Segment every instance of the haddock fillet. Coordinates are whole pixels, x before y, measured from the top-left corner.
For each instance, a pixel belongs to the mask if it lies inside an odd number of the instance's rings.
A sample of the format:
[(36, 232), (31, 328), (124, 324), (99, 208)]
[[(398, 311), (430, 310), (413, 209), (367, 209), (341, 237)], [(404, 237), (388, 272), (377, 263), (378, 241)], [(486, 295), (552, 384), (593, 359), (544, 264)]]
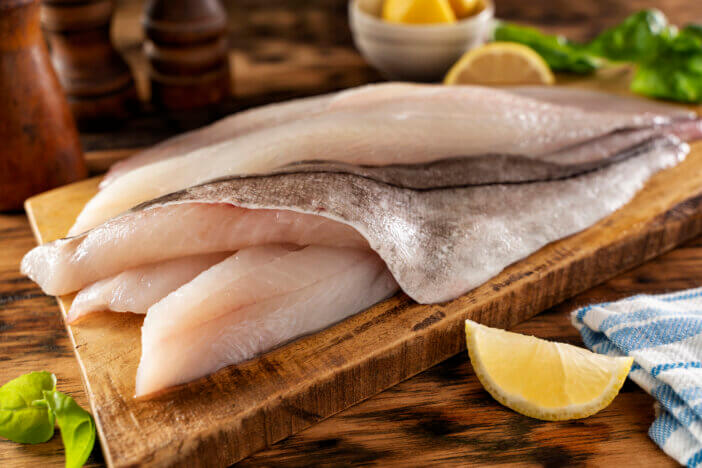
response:
[(130, 312), (144, 315), (149, 307), (208, 268), (232, 254), (227, 252), (182, 257), (166, 261), (142, 266), (126, 270), (116, 275), (96, 282), (82, 289), (75, 297), (67, 314), (67, 321), (71, 323), (91, 313), (102, 311)]
[(142, 355), (137, 374), (136, 395), (141, 396), (201, 377), (229, 365), (238, 363), (300, 336), (317, 331), (369, 307), (395, 293), (398, 287), (382, 260), (373, 252), (355, 249), (312, 246), (297, 250), (282, 246), (260, 246), (242, 250), (201, 274), (151, 307), (142, 326)]
[[(185, 133), (169, 139), (113, 165), (100, 183), (100, 187), (104, 188), (119, 177), (136, 168), (169, 158), (180, 156), (195, 150), (265, 128), (315, 116), (332, 110), (373, 105), (378, 102), (404, 98), (415, 93), (421, 85), (405, 83), (382, 83), (362, 86), (339, 92), (266, 105), (234, 114), (202, 128)], [(646, 114), (658, 117), (666, 121), (672, 118), (676, 120), (694, 118), (695, 114), (678, 106), (664, 104), (648, 99), (624, 97), (606, 93), (583, 89), (548, 86), (524, 86), (503, 88), (514, 94), (562, 106), (575, 107), (585, 111)]]
[(400, 99), (379, 99), (369, 106), (342, 105), (337, 110), (256, 131), (176, 157), (144, 166), (123, 175), (99, 192), (84, 208), (70, 232), (70, 236), (81, 233), (138, 204), (158, 196), (221, 177), (265, 172), (292, 162), (306, 160), (334, 160), (353, 164), (376, 165), (421, 163), (450, 157), (478, 155), (492, 153), (537, 157), (618, 131), (635, 128), (644, 128), (669, 122), (674, 119), (656, 115), (607, 112), (585, 112), (576, 108), (554, 105), (493, 89), (467, 86), (455, 87), (416, 85), (404, 87), (409, 91)]
[(308, 165), (299, 171), (261, 176), (227, 178), (191, 188), (148, 202), (82, 235), (45, 244), (30, 251), (22, 261), (22, 270), (50, 294), (64, 294), (131, 267), (186, 255), (232, 250), (272, 243), (312, 244), (373, 249), (380, 255), (403, 290), (419, 303), (433, 303), (452, 299), (488, 280), (508, 265), (536, 251), (548, 243), (585, 229), (627, 203), (652, 174), (682, 161), (690, 148), (673, 136), (655, 138), (596, 164), (565, 166), (524, 159), (512, 179), (505, 179), (502, 166), (486, 165), (479, 157), (449, 160), (435, 168), (431, 185), (418, 190), (406, 187), (421, 180), (425, 167), (401, 166), (362, 168), (323, 163), (316, 169)]

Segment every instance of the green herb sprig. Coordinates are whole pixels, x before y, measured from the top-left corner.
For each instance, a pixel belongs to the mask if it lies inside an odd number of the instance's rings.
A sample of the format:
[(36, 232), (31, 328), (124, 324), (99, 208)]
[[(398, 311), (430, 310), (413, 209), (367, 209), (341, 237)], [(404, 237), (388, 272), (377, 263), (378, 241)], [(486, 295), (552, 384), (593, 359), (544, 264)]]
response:
[(582, 74), (587, 74), (596, 70), (599, 66), (598, 59), (582, 49), (580, 45), (560, 35), (547, 35), (534, 28), (507, 23), (500, 23), (493, 34), (496, 41), (517, 42), (529, 46), (542, 56), (551, 69), (558, 71), (564, 71)]
[(623, 62), (636, 64), (636, 71), (630, 86), (632, 91), (646, 96), (686, 102), (702, 102), (702, 25), (689, 25), (681, 30), (670, 24), (663, 13), (653, 8), (635, 13), (616, 26), (604, 31), (588, 43), (577, 43), (558, 36), (545, 34), (535, 29), (507, 23), (499, 23), (494, 34), (496, 40), (522, 43), (532, 48), (541, 55), (553, 70), (582, 74), (590, 73), (609, 62), (619, 63)]
[(95, 441), (96, 431), (92, 416), (78, 405), (70, 396), (56, 390), (56, 376), (48, 372), (32, 372), (9, 381), (0, 388), (0, 436), (19, 443), (35, 444), (45, 442), (53, 437), (56, 423), (60, 430), (65, 450), (66, 468), (79, 468), (85, 463), (91, 452)]

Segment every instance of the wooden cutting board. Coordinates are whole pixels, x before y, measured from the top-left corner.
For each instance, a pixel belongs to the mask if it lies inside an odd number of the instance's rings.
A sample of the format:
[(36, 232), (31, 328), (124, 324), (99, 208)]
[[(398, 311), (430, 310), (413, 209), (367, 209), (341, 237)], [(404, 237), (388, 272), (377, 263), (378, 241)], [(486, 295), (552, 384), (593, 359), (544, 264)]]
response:
[[(695, 144), (685, 163), (654, 176), (628, 205), (584, 232), (549, 245), (507, 269), (487, 283), (452, 302), (429, 306), (416, 304), (402, 294), (316, 334), (305, 337), (248, 362), (221, 370), (213, 375), (179, 387), (147, 401), (133, 398), (135, 374), (140, 354), (141, 317), (130, 314), (107, 313), (94, 315), (74, 327), (68, 326), (96, 422), (106, 462), (109, 466), (148, 465), (209, 466), (230, 464), (405, 379), (461, 351), (464, 346), (463, 321), (468, 318), (496, 327), (510, 327), (545, 309), (668, 250), (702, 232), (702, 144)], [(26, 210), (39, 243), (63, 237), (86, 201), (96, 192), (98, 177), (44, 193), (26, 201)], [(73, 296), (58, 298), (64, 315)]]

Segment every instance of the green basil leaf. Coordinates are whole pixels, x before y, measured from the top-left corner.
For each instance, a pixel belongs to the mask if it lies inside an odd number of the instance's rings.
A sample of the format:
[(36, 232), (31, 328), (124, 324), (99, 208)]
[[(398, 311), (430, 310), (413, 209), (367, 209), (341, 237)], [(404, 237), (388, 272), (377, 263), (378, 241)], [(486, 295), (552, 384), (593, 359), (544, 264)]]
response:
[(632, 91), (646, 96), (669, 99), (685, 102), (697, 102), (702, 101), (702, 30), (698, 31), (693, 26), (689, 26), (669, 37), (662, 38), (657, 55), (652, 56), (640, 63), (631, 85)]
[(693, 103), (702, 101), (702, 53), (690, 56), (677, 56), (673, 54), (667, 58), (663, 58), (640, 65), (631, 83), (631, 90), (639, 94), (651, 97), (668, 99)]
[(0, 436), (16, 442), (34, 444), (44, 442), (50, 439), (54, 433), (54, 417), (52, 412), (42, 403), (44, 391), (50, 391), (55, 388), (56, 380), (55, 376), (48, 372), (32, 372), (9, 381), (0, 388)]
[(551, 69), (558, 71), (563, 71), (582, 74), (592, 73), (599, 65), (597, 59), (579, 45), (561, 36), (545, 34), (534, 28), (507, 23), (499, 23), (494, 32), (494, 39), (498, 41), (515, 42), (528, 46), (542, 56)]
[(658, 56), (666, 45), (666, 40), (676, 34), (676, 29), (668, 25), (667, 19), (663, 13), (655, 9), (640, 11), (628, 17), (620, 24), (603, 32), (587, 45), (587, 50), (595, 55), (615, 61), (643, 62), (652, 57)]
[(65, 450), (66, 468), (79, 468), (84, 464), (92, 451), (96, 436), (95, 424), (91, 415), (77, 404), (73, 398), (58, 391), (44, 391), (44, 397), (50, 409), (54, 412), (61, 435)]
[(697, 38), (702, 44), (702, 24), (689, 24), (680, 31), (680, 35), (683, 35)]

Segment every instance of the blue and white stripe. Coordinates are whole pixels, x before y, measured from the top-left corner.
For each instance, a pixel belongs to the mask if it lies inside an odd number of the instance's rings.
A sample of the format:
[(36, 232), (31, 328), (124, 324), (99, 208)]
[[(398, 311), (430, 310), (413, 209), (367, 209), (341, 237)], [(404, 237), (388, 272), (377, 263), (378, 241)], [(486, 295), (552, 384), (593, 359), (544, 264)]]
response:
[(573, 312), (572, 321), (581, 334), (586, 345), (595, 352), (615, 356), (629, 355), (635, 359), (629, 377), (656, 399), (656, 418), (649, 430), (649, 436), (670, 456), (682, 464), (695, 467), (702, 464), (702, 287), (676, 293), (660, 295), (638, 295), (618, 301), (587, 306)]

